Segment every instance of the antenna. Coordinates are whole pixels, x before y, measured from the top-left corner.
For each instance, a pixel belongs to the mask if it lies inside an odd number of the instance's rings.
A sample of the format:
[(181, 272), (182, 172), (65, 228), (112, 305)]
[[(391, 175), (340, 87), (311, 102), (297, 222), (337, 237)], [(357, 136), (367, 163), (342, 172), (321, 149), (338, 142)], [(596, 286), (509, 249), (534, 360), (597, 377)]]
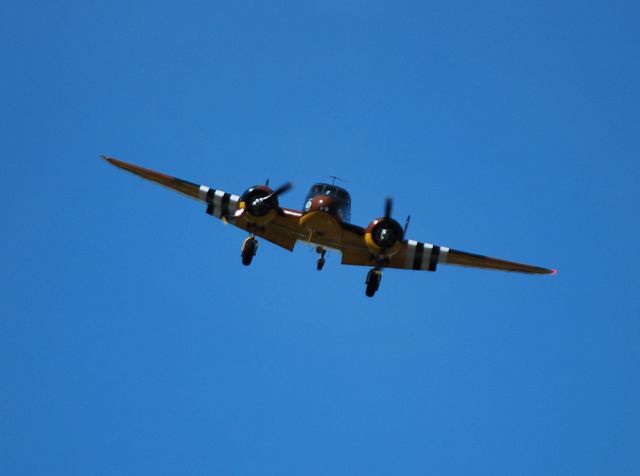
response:
[(411, 217), (410, 213), (407, 217), (405, 224), (403, 233), (406, 234), (410, 221)]
[(338, 180), (346, 183), (347, 181), (337, 176), (331, 175), (330, 175), (327, 177), (332, 179), (332, 185), (335, 185), (336, 180)]

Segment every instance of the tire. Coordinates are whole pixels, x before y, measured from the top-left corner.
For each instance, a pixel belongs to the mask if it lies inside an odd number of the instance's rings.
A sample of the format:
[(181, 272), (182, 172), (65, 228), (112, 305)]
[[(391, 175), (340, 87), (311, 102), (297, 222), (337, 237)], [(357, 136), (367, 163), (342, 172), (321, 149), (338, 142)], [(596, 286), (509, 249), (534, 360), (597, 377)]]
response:
[(366, 287), (366, 296), (373, 297), (378, 289), (380, 284), (382, 275), (380, 271), (374, 269), (374, 270), (369, 271), (366, 282), (367, 286)]
[(243, 244), (241, 255), (242, 259), (242, 265), (249, 266), (252, 262), (253, 258), (257, 251), (257, 241), (253, 238), (248, 238)]

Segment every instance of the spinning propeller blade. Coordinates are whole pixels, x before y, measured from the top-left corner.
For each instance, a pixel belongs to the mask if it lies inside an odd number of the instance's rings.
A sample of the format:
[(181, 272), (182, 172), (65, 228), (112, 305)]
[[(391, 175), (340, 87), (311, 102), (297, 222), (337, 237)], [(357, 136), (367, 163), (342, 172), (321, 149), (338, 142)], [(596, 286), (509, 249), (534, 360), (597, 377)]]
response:
[(271, 197), (276, 196), (276, 197), (282, 194), (288, 192), (292, 187), (293, 189), (293, 184), (290, 182), (286, 182), (286, 183), (282, 185), (278, 188), (270, 195)]
[(274, 206), (273, 201), (278, 199), (278, 196), (290, 190), (293, 186), (292, 182), (287, 182), (268, 195), (257, 199), (253, 200), (251, 206), (256, 210), (260, 209), (265, 206)]
[(388, 220), (391, 216), (392, 211), (393, 201), (391, 197), (387, 197), (385, 203), (385, 211), (384, 218)]

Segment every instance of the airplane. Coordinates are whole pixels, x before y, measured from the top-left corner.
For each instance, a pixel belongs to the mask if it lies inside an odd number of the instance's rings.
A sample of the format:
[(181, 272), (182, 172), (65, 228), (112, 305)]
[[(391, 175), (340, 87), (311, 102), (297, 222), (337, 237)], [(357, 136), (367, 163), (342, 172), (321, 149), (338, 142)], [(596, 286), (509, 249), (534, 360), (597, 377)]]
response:
[(364, 228), (350, 223), (351, 207), (351, 196), (345, 189), (334, 184), (316, 183), (309, 189), (302, 211), (280, 207), (279, 197), (291, 189), (292, 185), (289, 181), (274, 190), (268, 184), (251, 186), (241, 195), (237, 195), (170, 176), (107, 156), (101, 156), (104, 160), (117, 167), (174, 190), (206, 204), (206, 213), (246, 231), (249, 235), (242, 243), (241, 260), (244, 265), (250, 265), (258, 249), (258, 236), (292, 252), (298, 241), (315, 245), (318, 256), (316, 270), (323, 270), (327, 250), (338, 250), (341, 254), (341, 264), (371, 267), (366, 278), (365, 296), (373, 297), (380, 286), (383, 270), (389, 268), (430, 271), (434, 273), (439, 265), (450, 265), (543, 275), (556, 274), (556, 270), (498, 259), (423, 242), (405, 239), (410, 217), (408, 216), (404, 227), (391, 216), (393, 203), (391, 198), (386, 198), (383, 216), (373, 220)]

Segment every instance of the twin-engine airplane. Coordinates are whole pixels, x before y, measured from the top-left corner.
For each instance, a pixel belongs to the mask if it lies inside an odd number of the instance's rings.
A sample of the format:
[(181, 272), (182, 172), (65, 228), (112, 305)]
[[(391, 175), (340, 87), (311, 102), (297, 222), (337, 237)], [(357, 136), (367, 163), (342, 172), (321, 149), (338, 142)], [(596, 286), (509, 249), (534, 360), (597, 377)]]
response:
[(242, 245), (241, 256), (243, 265), (250, 265), (257, 251), (258, 243), (256, 236), (263, 238), (290, 251), (298, 241), (314, 244), (318, 253), (317, 270), (323, 269), (327, 249), (339, 250), (342, 255), (341, 264), (371, 266), (366, 279), (366, 295), (372, 297), (378, 289), (384, 268), (392, 268), (435, 271), (438, 265), (442, 264), (536, 274), (556, 274), (555, 270), (507, 261), (456, 250), (441, 246), (405, 239), (409, 218), (403, 228), (392, 216), (392, 200), (387, 198), (383, 216), (374, 220), (365, 228), (350, 224), (351, 199), (348, 191), (334, 184), (318, 183), (313, 185), (306, 197), (303, 211), (279, 207), (279, 196), (291, 189), (293, 184), (287, 183), (274, 190), (267, 185), (257, 185), (248, 189), (240, 196), (183, 180), (118, 160), (104, 155), (104, 159), (115, 166), (182, 193), (206, 204), (206, 213), (232, 224), (249, 233)]

